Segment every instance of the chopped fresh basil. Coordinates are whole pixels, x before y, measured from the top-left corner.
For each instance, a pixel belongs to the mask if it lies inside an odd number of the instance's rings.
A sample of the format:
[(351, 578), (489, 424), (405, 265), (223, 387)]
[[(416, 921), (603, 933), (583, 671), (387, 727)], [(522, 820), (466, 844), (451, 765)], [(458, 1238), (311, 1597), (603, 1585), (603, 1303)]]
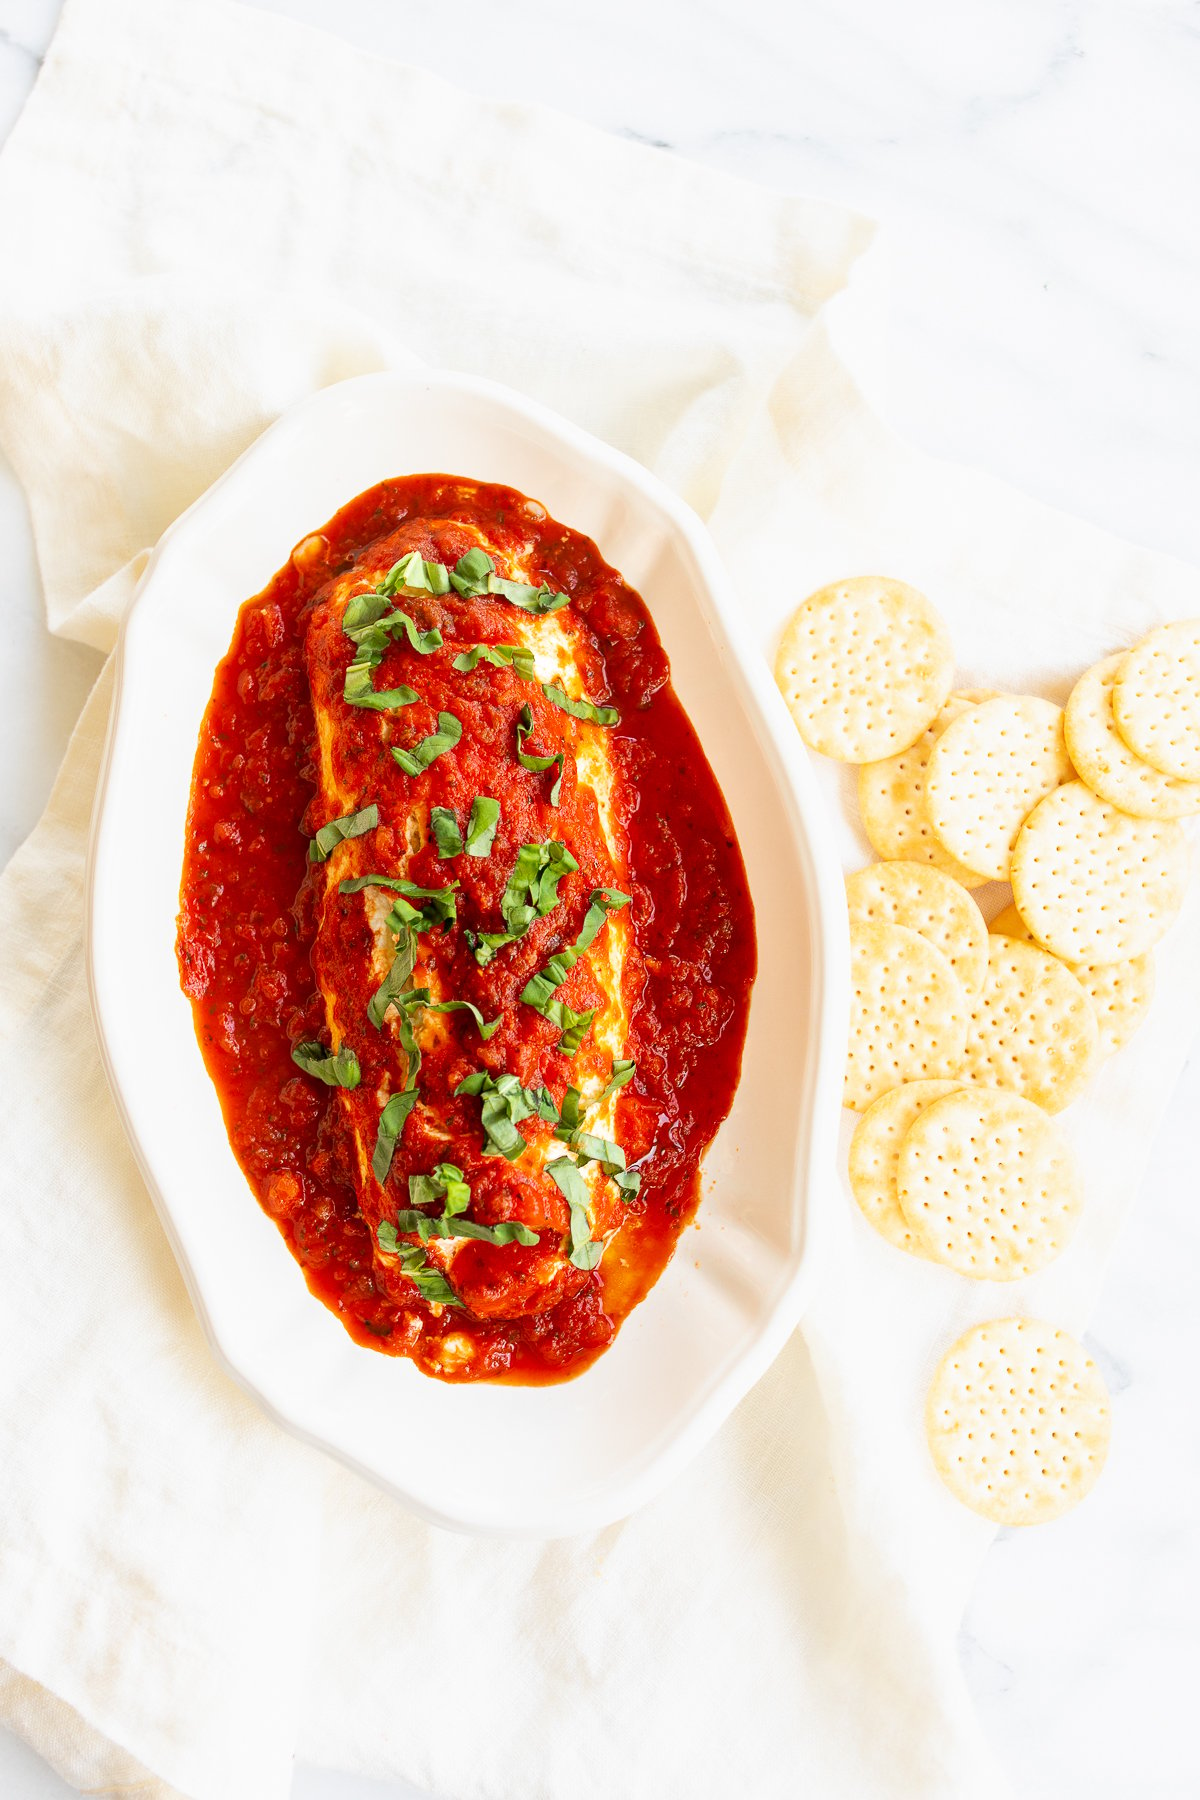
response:
[(485, 1155), (502, 1155), (509, 1160), (516, 1160), (526, 1149), (526, 1140), (516, 1127), (520, 1122), (536, 1115), (553, 1124), (558, 1122), (558, 1110), (545, 1087), (537, 1090), (523, 1088), (516, 1076), (506, 1071), (497, 1077), (481, 1069), (465, 1078), (455, 1090), (456, 1095), (480, 1096)]
[(291, 1053), (293, 1061), (306, 1073), (327, 1085), (351, 1089), (357, 1087), (361, 1078), (360, 1066), (355, 1052), (343, 1043), (336, 1052), (328, 1052), (318, 1041), (305, 1041), (294, 1046)]
[(481, 548), (476, 547), (462, 555), (452, 571), (442, 563), (424, 558), (414, 551), (400, 559), (380, 582), (375, 592), (389, 599), (402, 587), (412, 590), (424, 589), (436, 593), (447, 593), (452, 586), (463, 597), (474, 597), (487, 593), (498, 594), (524, 610), (537, 614), (551, 613), (568, 604), (571, 596), (554, 592), (545, 584), (534, 587), (495, 576), (493, 560)]
[(459, 559), (449, 577), (449, 581), (458, 593), (466, 597), (475, 597), (488, 591), (488, 581), (494, 570), (492, 559), (481, 548), (475, 547), (468, 551)]
[(405, 923), (398, 934), (397, 948), (388, 972), (369, 1003), (367, 1011), (370, 1022), (378, 1029), (382, 1028), (387, 1012), (392, 1005), (400, 1005), (412, 975), (415, 959), (414, 931)]
[(564, 1055), (572, 1057), (577, 1053), (594, 1020), (596, 1008), (577, 1014), (565, 1002), (555, 999), (544, 1009), (544, 1015), (549, 1021), (558, 1026), (562, 1034), (555, 1048)]
[(556, 766), (558, 773), (549, 795), (550, 805), (556, 807), (560, 800), (564, 757), (563, 751), (549, 756), (525, 752), (525, 742), (533, 727), (532, 709), (526, 704), (521, 708), (516, 729), (517, 743), (517, 760), (521, 766), (533, 772), (542, 772)]
[(461, 722), (451, 712), (439, 711), (437, 731), (424, 737), (414, 746), (408, 749), (391, 746), (391, 756), (405, 773), (414, 777), (422, 773), (441, 755), (458, 744), (462, 734)]
[(372, 1160), (373, 1174), (381, 1184), (386, 1180), (390, 1170), (395, 1148), (404, 1126), (417, 1100), (417, 1088), (411, 1084), (390, 1097), (381, 1111)]
[(476, 858), (490, 856), (501, 814), (501, 803), (490, 796), (478, 795), (473, 801), (465, 839), (465, 848), (468, 855)]
[(570, 1208), (570, 1234), (572, 1247), (569, 1259), (574, 1266), (583, 1270), (594, 1269), (603, 1255), (603, 1244), (592, 1239), (588, 1191), (576, 1163), (564, 1157), (546, 1165), (546, 1172), (560, 1189)]
[(376, 1235), (380, 1248), (386, 1253), (399, 1259), (403, 1273), (414, 1282), (423, 1299), (428, 1303), (462, 1308), (464, 1304), (455, 1293), (443, 1274), (429, 1265), (424, 1249), (419, 1245), (412, 1245), (399, 1242), (395, 1226), (384, 1220), (378, 1226)]
[(640, 1171), (632, 1170), (620, 1170), (613, 1175), (614, 1184), (618, 1189), (624, 1202), (627, 1203), (637, 1195), (642, 1181), (642, 1175)]
[(412, 649), (419, 654), (428, 655), (441, 646), (444, 640), (441, 631), (435, 626), (422, 631), (408, 613), (398, 609), (387, 613), (367, 624), (349, 627), (343, 618), (343, 631), (363, 649), (381, 659), (390, 638), (404, 632)]
[(345, 635), (355, 641), (376, 623), (388, 609), (389, 596), (380, 587), (376, 590), (352, 595), (347, 601), (342, 616), (342, 628)]
[(421, 1064), (421, 1051), (416, 1041), (414, 1021), (414, 1014), (421, 1002), (421, 996), (427, 997), (428, 990), (407, 989), (397, 1000), (397, 1033), (407, 1060), (406, 1090), (415, 1088), (416, 1080)]
[(601, 1105), (612, 1094), (621, 1088), (632, 1079), (636, 1069), (635, 1060), (613, 1058), (611, 1076), (596, 1100), (597, 1106)]
[[(374, 873), (346, 879), (339, 883), (339, 893), (352, 894), (373, 886), (393, 891), (399, 896), (389, 922), (390, 928), (399, 936), (399, 926), (392, 921), (397, 918), (418, 932), (428, 930), (438, 923), (448, 926), (455, 922), (457, 917), (455, 893), (460, 884), (456, 881), (442, 888), (422, 887), (404, 878)], [(426, 904), (418, 909), (408, 904), (405, 898), (423, 900)]]
[(376, 590), (390, 598), (402, 587), (412, 590), (423, 590), (442, 594), (449, 590), (449, 580), (443, 564), (425, 559), (417, 552), (410, 552), (393, 565)]
[(500, 904), (507, 930), (500, 932), (484, 933), (468, 932), (467, 936), (479, 964), (486, 967), (499, 949), (524, 935), (534, 918), (547, 915), (558, 902), (558, 884), (564, 876), (579, 868), (576, 860), (564, 845), (552, 840), (541, 844), (526, 844), (520, 848)]
[(553, 1134), (558, 1138), (568, 1142), (580, 1128), (582, 1121), (582, 1097), (579, 1089), (569, 1084), (564, 1094), (560, 1110), (560, 1123)]
[(531, 978), (521, 993), (520, 999), (549, 1017), (548, 1007), (552, 1004), (554, 993), (595, 938), (610, 911), (619, 910), (629, 904), (630, 896), (614, 889), (598, 889), (593, 891), (580, 933), (573, 945), (566, 946), (554, 954), (542, 970)]
[(620, 721), (619, 711), (612, 707), (599, 705), (587, 699), (577, 700), (571, 698), (556, 684), (542, 684), (542, 690), (548, 700), (559, 709), (578, 719), (605, 726), (617, 725)]
[[(486, 1022), (479, 1008), (471, 1002), (462, 1000), (452, 1000), (440, 1002), (432, 1002), (427, 999), (422, 1003), (426, 1010), (434, 1012), (450, 1013), (462, 1010), (470, 1013), (477, 1026), (480, 1038), (485, 1041), (491, 1038), (501, 1023), (500, 1016), (490, 1022)], [(424, 993), (429, 990), (417, 990)]]
[(378, 805), (373, 803), (364, 808), (329, 822), (319, 829), (309, 846), (308, 859), (311, 864), (325, 861), (341, 841), (360, 836), (379, 825)]
[(463, 852), (463, 842), (455, 814), (452, 810), (441, 806), (433, 806), (430, 813), (430, 824), (437, 847), (438, 854), (441, 859), (453, 859)]
[(544, 583), (537, 587), (504, 579), (492, 574), (488, 580), (488, 591), (499, 595), (521, 609), (533, 614), (543, 615), (552, 613), (569, 604), (570, 596), (563, 593), (556, 593)]
[(586, 1132), (578, 1131), (572, 1134), (571, 1145), (576, 1150), (579, 1161), (596, 1161), (610, 1176), (626, 1168), (625, 1152), (614, 1142)]
[[(398, 1232), (418, 1235), (423, 1243), (433, 1239), (471, 1239), (501, 1246), (516, 1242), (530, 1247), (539, 1241), (539, 1235), (520, 1221), (504, 1221), (495, 1226), (487, 1226), (460, 1217), (470, 1199), (470, 1188), (461, 1178), (446, 1186), (446, 1206), (440, 1218), (410, 1209), (398, 1211), (395, 1228)], [(442, 1196), (440, 1192), (431, 1190), (438, 1187), (438, 1169), (433, 1176), (409, 1176), (410, 1199), (415, 1198), (414, 1190), (425, 1197), (417, 1204), (429, 1204)], [(449, 1169), (452, 1165), (439, 1165), (439, 1170)]]
[(373, 686), (373, 673), (380, 659), (367, 657), (360, 652), (347, 668), (344, 685), (343, 697), (346, 704), (361, 708), (384, 711), (395, 710), (419, 702), (420, 696), (410, 687), (405, 685), (389, 690), (376, 690)]
[(453, 668), (460, 673), (472, 672), (482, 660), (496, 667), (510, 667), (522, 680), (529, 681), (535, 680), (534, 655), (532, 650), (524, 646), (504, 644), (491, 645), (476, 643), (453, 659)]
[(568, 848), (556, 840), (547, 840), (543, 844), (523, 845), (501, 901), (501, 912), (510, 931), (517, 935), (523, 934), (534, 918), (547, 916), (559, 902), (558, 885), (565, 876), (578, 870), (578, 862)]
[[(438, 1163), (430, 1174), (410, 1175), (408, 1179), (409, 1198), (413, 1206), (425, 1206), (443, 1198), (446, 1202), (445, 1211), (452, 1215), (464, 1212), (470, 1201), (470, 1188), (460, 1168), (452, 1163)], [(401, 1230), (412, 1231), (418, 1227), (401, 1225)]]

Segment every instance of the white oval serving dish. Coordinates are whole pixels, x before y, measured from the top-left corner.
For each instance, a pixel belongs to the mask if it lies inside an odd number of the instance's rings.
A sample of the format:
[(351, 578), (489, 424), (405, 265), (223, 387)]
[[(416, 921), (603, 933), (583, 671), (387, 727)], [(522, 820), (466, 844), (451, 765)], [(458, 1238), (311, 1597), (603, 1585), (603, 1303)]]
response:
[[(817, 1197), (831, 1186), (845, 1032), (846, 962), (841, 875), (808, 761), (707, 533), (694, 513), (642, 467), (545, 409), (493, 384), (451, 374), (406, 371), (363, 376), (323, 390), (281, 417), (165, 535), (151, 557), (118, 643), (116, 698), (94, 821), (89, 871), (89, 979), (104, 1061), (126, 1128), (212, 1348), (229, 1372), (282, 1425), (369, 1476), (430, 1522), (467, 1531), (552, 1536), (598, 1527), (632, 1511), (684, 1467), (774, 1358), (802, 1313)], [(178, 977), (174, 945), (190, 779), (201, 720), (242, 601), (262, 589), (296, 542), (381, 478), (423, 470), (515, 486), (589, 537), (645, 598), (671, 660), (673, 682), (716, 773), (738, 831), (756, 910), (759, 960), (738, 1097), (703, 1166), (701, 1209), (660, 1281), (590, 1370), (561, 1386), (447, 1385), (425, 1377), (408, 1362), (359, 1348), (313, 1295), (273, 1223), (259, 1208), (232, 1153)]]

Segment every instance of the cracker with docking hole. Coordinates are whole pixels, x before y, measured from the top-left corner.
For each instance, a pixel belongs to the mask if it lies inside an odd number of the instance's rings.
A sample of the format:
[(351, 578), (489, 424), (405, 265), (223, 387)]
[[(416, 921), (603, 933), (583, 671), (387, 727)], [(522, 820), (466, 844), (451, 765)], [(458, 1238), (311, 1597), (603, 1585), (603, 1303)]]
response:
[(1034, 944), (994, 933), (987, 941), (987, 975), (979, 995), (970, 999), (971, 1015), (960, 1071), (967, 1080), (1012, 1090), (1052, 1113), (1059, 1111), (1078, 1095), (1100, 1060), (1100, 1032), (1094, 1007), (1078, 978), (1060, 960)]
[(952, 723), (933, 746), (923, 786), (928, 818), (935, 836), (947, 852), (984, 879), (1008, 880), (1013, 844), (1024, 820), (1036, 802), (1075, 774), (1066, 751), (1062, 710), (1048, 701), (1031, 696), (1006, 695), (971, 708)]
[(925, 864), (902, 861), (878, 862), (849, 876), (846, 886), (849, 917), (894, 923), (916, 931), (936, 946), (952, 965), (969, 997), (980, 990), (987, 970), (988, 934), (983, 915), (969, 893), (950, 876)]
[[(1103, 1057), (1111, 1056), (1126, 1043), (1143, 1021), (1153, 998), (1155, 977), (1153, 952), (1147, 951), (1139, 956), (1110, 964), (1066, 964), (1091, 1000), (1095, 1010), (1100, 1037), (1100, 1052)], [(1031, 943), (1036, 942), (1014, 906), (1010, 905), (992, 921), (990, 931)]]
[(906, 860), (938, 867), (967, 888), (981, 885), (984, 879), (962, 865), (942, 848), (929, 825), (924, 796), (924, 778), (932, 748), (940, 735), (967, 707), (998, 696), (989, 690), (970, 690), (952, 694), (933, 722), (910, 748), (893, 756), (860, 766), (857, 785), (859, 808), (864, 831), (877, 855), (886, 860)]
[(1113, 714), (1118, 731), (1133, 752), (1164, 774), (1182, 781), (1200, 781), (1200, 619), (1175, 621), (1151, 632), (1125, 656), (1116, 676), (1113, 691)]
[(897, 1193), (901, 1210), (924, 1253), (975, 1279), (1014, 1280), (1034, 1273), (1058, 1256), (1076, 1226), (1082, 1202), (1081, 1184), (1071, 1151), (1051, 1118), (1035, 1104), (1012, 1092), (966, 1086), (930, 1104), (915, 1120), (902, 1143), (897, 1164)]
[(1120, 809), (1138, 817), (1174, 819), (1200, 813), (1200, 781), (1180, 781), (1157, 770), (1130, 750), (1114, 721), (1112, 696), (1116, 677), (1126, 658), (1118, 653), (1086, 671), (1076, 684), (1065, 708), (1065, 729), (1067, 748), (1077, 774), (1094, 793)]
[(1009, 1318), (984, 1323), (965, 1332), (943, 1357), (929, 1390), (926, 1407), (926, 1434), (936, 1471), (952, 1493), (970, 1509), (999, 1525), (1020, 1526), (1045, 1522), (1064, 1514), (1089, 1492), (1103, 1468), (1110, 1440), (1110, 1407), (1105, 1384), (1080, 1344), (1066, 1332), (1035, 1319)]
[(1014, 849), (1011, 878), (1016, 909), (1039, 943), (1069, 964), (1113, 963), (1139, 956), (1154, 945), (1172, 923), (1182, 904), (1187, 880), (1188, 859), (1186, 838), (1178, 822), (1133, 818), (1092, 793), (1082, 781), (1067, 782), (1038, 804), (1023, 826)]
[(914, 1254), (924, 1254), (900, 1208), (897, 1195), (896, 1174), (900, 1146), (912, 1123), (932, 1101), (956, 1090), (960, 1083), (952, 1080), (918, 1080), (900, 1084), (881, 1095), (862, 1116), (856, 1128), (849, 1150), (849, 1180), (858, 1206), (869, 1223), (894, 1246)]
[(843, 1097), (845, 1106), (861, 1111), (888, 1089), (908, 1079), (949, 1077), (955, 1072), (964, 1047), (967, 1024), (967, 1001), (961, 984), (944, 955), (918, 933), (896, 924), (850, 921), (851, 987), (849, 1047)]
[(881, 577), (861, 577), (830, 584), (805, 599), (786, 626), (775, 663), (775, 677), (803, 740), (813, 749), (844, 762), (861, 763), (889, 756), (911, 745), (938, 714), (949, 694), (953, 673), (953, 653), (944, 624), (923, 594), (901, 582)]

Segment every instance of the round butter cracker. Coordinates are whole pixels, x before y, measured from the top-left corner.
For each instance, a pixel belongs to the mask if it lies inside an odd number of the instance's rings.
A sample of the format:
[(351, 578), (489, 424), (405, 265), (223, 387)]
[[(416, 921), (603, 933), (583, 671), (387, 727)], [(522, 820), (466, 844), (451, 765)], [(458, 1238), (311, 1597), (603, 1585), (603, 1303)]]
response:
[(943, 622), (922, 594), (903, 583), (883, 577), (858, 577), (825, 586), (803, 602), (786, 626), (775, 663), (775, 677), (801, 736), (811, 748), (838, 760), (859, 764), (886, 757), (909, 747), (933, 721), (948, 697), (953, 674), (953, 651)]
[(886, 861), (869, 866), (849, 877), (846, 884), (848, 910), (851, 918), (895, 923), (916, 931), (937, 947), (948, 960), (969, 996), (979, 991), (987, 972), (988, 932), (983, 916), (973, 899), (952, 877), (927, 865), (904, 861)]
[(962, 1085), (952, 1080), (915, 1080), (891, 1088), (871, 1104), (858, 1123), (850, 1146), (848, 1171), (852, 1192), (866, 1220), (895, 1247), (916, 1254), (924, 1254), (899, 1206), (896, 1183), (897, 1164), (900, 1147), (912, 1123), (928, 1105)]
[(924, 777), (934, 744), (947, 727), (969, 706), (997, 696), (990, 691), (954, 692), (931, 724), (909, 749), (882, 760), (863, 764), (858, 771), (858, 801), (864, 831), (875, 853), (883, 859), (919, 862), (941, 869), (967, 888), (981, 885), (984, 879), (965, 867), (943, 849), (929, 825), (924, 796)]
[(984, 1085), (1010, 1089), (1052, 1113), (1060, 1110), (1079, 1094), (1100, 1059), (1100, 1033), (1094, 1006), (1079, 980), (1059, 959), (1033, 944), (994, 933), (988, 940), (987, 975), (980, 992), (970, 1000), (971, 1015), (960, 1071), (967, 1079)]
[(901, 1209), (920, 1247), (929, 1256), (975, 1279), (1014, 1280), (1034, 1273), (1058, 1256), (1076, 1226), (1082, 1202), (1081, 1184), (1072, 1154), (1052, 1120), (1038, 1106), (1014, 1093), (965, 1086), (928, 1106), (914, 1121), (901, 1145), (897, 1166), (897, 1193)]
[[(1147, 951), (1139, 956), (1110, 964), (1066, 964), (1087, 994), (1095, 1010), (1099, 1034), (1100, 1054), (1105, 1057), (1112, 1055), (1126, 1043), (1143, 1021), (1153, 998), (1155, 979), (1153, 952)], [(990, 931), (1031, 943), (1036, 942), (1014, 906), (1010, 905), (992, 921)]]
[(1062, 710), (1048, 701), (1031, 696), (1005, 695), (968, 709), (948, 727), (932, 748), (924, 784), (927, 815), (934, 834), (947, 852), (983, 879), (1008, 880), (1013, 844), (1025, 818), (1040, 799), (1074, 775), (1064, 740)]
[(946, 1486), (965, 1505), (998, 1525), (1021, 1526), (1044, 1522), (1062, 1515), (1087, 1494), (1103, 1469), (1110, 1438), (1110, 1407), (1104, 1383), (1080, 1344), (1066, 1332), (1036, 1320), (1010, 1317), (981, 1324), (963, 1334), (944, 1356), (928, 1392), (925, 1429), (934, 1465)]
[(1181, 781), (1164, 774), (1133, 753), (1118, 730), (1113, 716), (1113, 688), (1126, 657), (1118, 653), (1086, 671), (1076, 684), (1065, 709), (1065, 733), (1068, 752), (1079, 776), (1094, 793), (1123, 811), (1139, 817), (1166, 819), (1182, 818), (1200, 812), (1200, 781)]
[(843, 1098), (845, 1106), (861, 1112), (888, 1089), (913, 1078), (947, 1078), (955, 1072), (966, 1039), (967, 1005), (963, 987), (944, 956), (921, 935), (905, 927), (888, 923), (850, 920), (851, 990), (849, 1045)]
[(1011, 878), (1016, 909), (1039, 943), (1069, 964), (1113, 963), (1137, 957), (1153, 946), (1172, 923), (1184, 899), (1188, 867), (1187, 842), (1179, 823), (1131, 817), (1097, 796), (1080, 780), (1065, 784), (1038, 804), (1022, 827), (1013, 854)]
[(1162, 773), (1182, 781), (1200, 782), (1200, 618), (1169, 623), (1151, 632), (1125, 656), (1114, 680), (1112, 704), (1116, 727), (1132, 751)]

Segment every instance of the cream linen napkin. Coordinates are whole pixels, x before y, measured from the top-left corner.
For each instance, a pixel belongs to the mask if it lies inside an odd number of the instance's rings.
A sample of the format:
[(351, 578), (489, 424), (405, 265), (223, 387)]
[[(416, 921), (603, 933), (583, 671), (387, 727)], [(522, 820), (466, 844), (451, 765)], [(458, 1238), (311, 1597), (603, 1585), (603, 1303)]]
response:
[[(954, 1662), (954, 1631), (989, 1531), (942, 1492), (925, 1460), (919, 1424), (923, 1388), (937, 1351), (968, 1320), (1016, 1307), (1080, 1326), (1191, 1032), (1200, 986), (1200, 908), (1195, 901), (1161, 949), (1159, 995), (1143, 1032), (1067, 1119), (1087, 1164), (1089, 1210), (1077, 1244), (1036, 1282), (981, 1291), (892, 1254), (833, 1191), (817, 1294), (804, 1329), (691, 1470), (635, 1518), (591, 1537), (538, 1546), (469, 1541), (420, 1526), (365, 1484), (272, 1428), (211, 1363), (113, 1113), (95, 1055), (79, 953), (87, 821), (108, 703), (107, 671), (87, 705), (45, 817), (0, 883), (7, 974), (0, 1016), (11, 1093), (5, 1113), (0, 1320), (0, 1713), (81, 1787), (198, 1800), (270, 1800), (287, 1792), (291, 1756), (410, 1779), (457, 1800), (693, 1799), (982, 1800), (1001, 1793)], [(324, 382), (414, 356), (499, 377), (549, 402), (657, 469), (704, 512), (745, 589), (746, 627), (768, 650), (782, 614), (811, 586), (838, 573), (886, 567), (927, 588), (951, 623), (967, 676), (1064, 692), (1072, 672), (1160, 617), (1200, 610), (1196, 575), (907, 451), (871, 417), (814, 318), (845, 282), (870, 228), (840, 211), (758, 191), (525, 107), (490, 105), (239, 6), (160, 0), (71, 0), (37, 89), (0, 161), (0, 437), (28, 492), (52, 628), (107, 649), (153, 538), (285, 404)], [(847, 864), (866, 857), (847, 824)], [(751, 564), (789, 575), (763, 587)]]

